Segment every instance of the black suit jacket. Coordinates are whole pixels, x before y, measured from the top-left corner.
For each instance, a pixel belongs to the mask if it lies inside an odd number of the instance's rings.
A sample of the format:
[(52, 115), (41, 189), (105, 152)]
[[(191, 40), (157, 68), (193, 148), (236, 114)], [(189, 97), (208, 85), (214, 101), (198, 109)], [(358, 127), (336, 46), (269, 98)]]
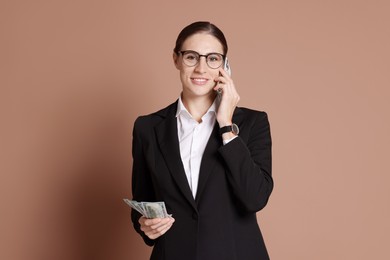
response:
[(271, 140), (269, 123), (266, 113), (237, 107), (232, 120), (241, 128), (239, 136), (224, 146), (219, 132), (217, 122), (205, 149), (201, 164), (196, 199), (193, 198), (182, 164), (177, 131), (177, 120), (175, 116), (178, 101), (155, 113), (137, 118), (133, 131), (133, 176), (132, 181), (133, 199), (139, 201), (165, 201), (168, 213), (173, 215), (175, 222), (169, 231), (155, 240), (151, 240), (141, 231), (138, 221), (140, 214), (133, 210), (132, 219), (135, 229), (143, 238), (146, 244), (154, 246), (151, 259), (170, 260), (264, 260), (269, 258), (256, 218), (256, 213), (266, 205), (273, 188), (273, 181), (271, 175)]

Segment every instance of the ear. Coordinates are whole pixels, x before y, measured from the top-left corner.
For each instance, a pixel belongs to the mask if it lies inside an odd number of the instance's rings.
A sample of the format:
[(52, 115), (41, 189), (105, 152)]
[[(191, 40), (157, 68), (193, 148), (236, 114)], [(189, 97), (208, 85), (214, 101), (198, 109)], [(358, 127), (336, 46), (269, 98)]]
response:
[(173, 55), (173, 59), (175, 67), (179, 70), (180, 69), (179, 62), (179, 57), (174, 51)]

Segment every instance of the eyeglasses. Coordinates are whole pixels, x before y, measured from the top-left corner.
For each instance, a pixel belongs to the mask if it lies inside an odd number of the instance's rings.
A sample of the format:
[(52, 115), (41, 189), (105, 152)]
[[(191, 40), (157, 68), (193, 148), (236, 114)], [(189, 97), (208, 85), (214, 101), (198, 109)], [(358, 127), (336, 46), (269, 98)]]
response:
[(178, 52), (182, 55), (184, 64), (190, 67), (196, 66), (199, 62), (201, 57), (205, 57), (207, 65), (211, 68), (213, 69), (217, 69), (218, 68), (222, 65), (225, 58), (225, 55), (218, 53), (211, 53), (204, 55), (202, 55), (197, 52), (189, 50), (185, 51), (180, 51)]

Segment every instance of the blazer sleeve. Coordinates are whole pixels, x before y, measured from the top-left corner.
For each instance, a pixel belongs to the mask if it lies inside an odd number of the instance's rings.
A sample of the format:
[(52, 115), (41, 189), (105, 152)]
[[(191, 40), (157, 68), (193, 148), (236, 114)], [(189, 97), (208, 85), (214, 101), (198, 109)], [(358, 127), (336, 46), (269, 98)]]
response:
[(271, 141), (270, 127), (267, 114), (264, 112), (256, 112), (255, 121), (245, 131), (250, 131), (244, 133), (242, 138), (239, 136), (227, 144), (218, 149), (221, 155), (227, 168), (226, 172), (228, 180), (232, 188), (234, 195), (238, 199), (239, 205), (244, 210), (251, 213), (256, 212), (265, 207), (273, 189), (273, 181), (271, 173), (272, 170)]
[[(141, 118), (137, 118), (134, 124), (133, 132), (132, 151), (133, 158), (132, 181), (132, 188), (133, 200), (140, 201), (154, 201), (155, 195), (152, 188), (152, 182), (148, 168), (144, 151), (144, 142), (146, 142), (145, 138), (141, 134), (146, 132), (145, 120)], [(146, 244), (150, 246), (153, 246), (155, 242), (152, 239), (148, 238), (140, 228), (139, 219), (142, 215), (138, 212), (132, 208), (131, 215), (132, 221), (136, 232), (140, 234)]]

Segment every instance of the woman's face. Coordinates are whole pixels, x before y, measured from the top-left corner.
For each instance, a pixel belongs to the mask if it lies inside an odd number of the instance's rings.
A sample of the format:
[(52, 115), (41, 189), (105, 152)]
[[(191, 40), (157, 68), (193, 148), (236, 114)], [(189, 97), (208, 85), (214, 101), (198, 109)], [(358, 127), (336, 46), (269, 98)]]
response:
[[(216, 83), (215, 80), (219, 75), (219, 70), (222, 66), (216, 69), (212, 69), (207, 65), (205, 57), (201, 57), (197, 65), (191, 67), (184, 64), (182, 55), (173, 54), (175, 66), (180, 72), (180, 77), (183, 89), (183, 97), (190, 98), (205, 96), (212, 98), (214, 98), (215, 94), (213, 89)], [(216, 37), (206, 33), (196, 33), (185, 40), (180, 51), (194, 51), (202, 55), (206, 55), (210, 53), (218, 53), (223, 54), (223, 49), (222, 45)]]

